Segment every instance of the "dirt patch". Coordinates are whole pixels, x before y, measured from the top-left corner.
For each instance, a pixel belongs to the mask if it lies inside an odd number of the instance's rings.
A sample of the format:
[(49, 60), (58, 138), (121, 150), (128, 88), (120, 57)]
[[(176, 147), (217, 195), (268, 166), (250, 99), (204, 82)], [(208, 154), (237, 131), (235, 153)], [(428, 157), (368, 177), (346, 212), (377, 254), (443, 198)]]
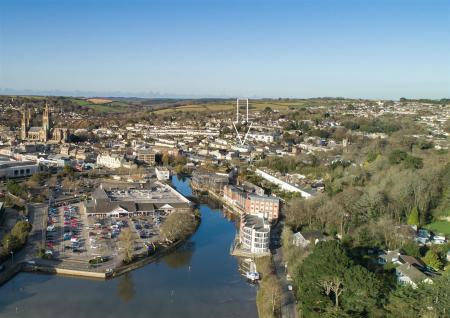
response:
[(90, 98), (92, 99), (88, 99), (86, 100), (94, 104), (102, 104), (111, 103), (112, 101), (113, 100), (98, 98)]

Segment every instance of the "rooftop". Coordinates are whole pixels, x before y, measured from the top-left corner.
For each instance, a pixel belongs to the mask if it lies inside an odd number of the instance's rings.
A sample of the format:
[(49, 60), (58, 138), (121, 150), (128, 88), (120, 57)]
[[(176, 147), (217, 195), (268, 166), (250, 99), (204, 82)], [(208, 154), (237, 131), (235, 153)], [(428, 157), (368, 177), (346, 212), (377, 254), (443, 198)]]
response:
[(251, 228), (259, 232), (269, 232), (270, 230), (270, 226), (263, 218), (256, 215), (244, 214), (241, 219), (245, 227)]

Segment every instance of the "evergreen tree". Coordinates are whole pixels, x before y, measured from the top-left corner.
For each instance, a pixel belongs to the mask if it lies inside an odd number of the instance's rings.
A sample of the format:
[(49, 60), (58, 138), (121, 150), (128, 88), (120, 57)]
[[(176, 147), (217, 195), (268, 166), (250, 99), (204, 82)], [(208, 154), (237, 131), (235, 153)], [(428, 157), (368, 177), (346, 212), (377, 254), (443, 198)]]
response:
[(311, 254), (306, 258), (300, 267), (298, 275), (296, 278), (299, 288), (298, 295), (301, 302), (301, 309), (306, 317), (342, 317), (365, 316), (370, 312), (374, 311), (380, 305), (381, 293), (381, 283), (375, 276), (362, 266), (355, 265), (347, 255), (344, 249), (340, 243), (336, 241), (319, 242)]
[(433, 250), (429, 250), (425, 255), (426, 256), (422, 259), (425, 263), (426, 264), (436, 270), (438, 270), (442, 269), (443, 265), (443, 263), (439, 257), (439, 255), (435, 252)]
[(411, 212), (408, 218), (407, 223), (410, 225), (414, 225), (419, 226), (420, 222), (419, 219), (419, 215), (417, 207), (414, 207), (411, 211)]

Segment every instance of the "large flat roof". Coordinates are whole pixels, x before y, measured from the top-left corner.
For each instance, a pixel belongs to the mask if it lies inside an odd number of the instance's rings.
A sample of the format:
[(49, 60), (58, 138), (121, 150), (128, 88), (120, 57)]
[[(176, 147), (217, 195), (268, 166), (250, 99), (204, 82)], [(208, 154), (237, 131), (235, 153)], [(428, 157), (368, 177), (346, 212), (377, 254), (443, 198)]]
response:
[(159, 182), (155, 182), (148, 187), (140, 189), (133, 187), (126, 188), (123, 184), (116, 188), (112, 185), (109, 185), (109, 188), (101, 187), (94, 192), (93, 197), (108, 199), (112, 202), (124, 202), (147, 203), (189, 203), (191, 202), (170, 186)]
[(0, 162), (0, 169), (15, 167), (29, 166), (33, 165), (37, 165), (38, 164), (34, 161), (12, 161), (10, 162)]

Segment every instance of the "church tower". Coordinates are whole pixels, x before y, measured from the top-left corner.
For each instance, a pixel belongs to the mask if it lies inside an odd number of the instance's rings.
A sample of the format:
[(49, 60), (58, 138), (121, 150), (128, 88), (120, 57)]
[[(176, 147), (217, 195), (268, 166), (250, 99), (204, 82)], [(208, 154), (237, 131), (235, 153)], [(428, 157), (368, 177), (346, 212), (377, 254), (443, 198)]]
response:
[(27, 138), (27, 134), (28, 128), (29, 118), (27, 118), (27, 114), (26, 110), (24, 110), (22, 111), (21, 128), (21, 138), (22, 140), (26, 140)]
[(47, 141), (50, 133), (50, 114), (49, 110), (48, 103), (46, 102), (43, 115), (43, 121), (42, 126), (45, 136), (45, 140), (43, 141)]
[(28, 129), (30, 126), (31, 114), (31, 110), (29, 107), (28, 111), (27, 124)]

